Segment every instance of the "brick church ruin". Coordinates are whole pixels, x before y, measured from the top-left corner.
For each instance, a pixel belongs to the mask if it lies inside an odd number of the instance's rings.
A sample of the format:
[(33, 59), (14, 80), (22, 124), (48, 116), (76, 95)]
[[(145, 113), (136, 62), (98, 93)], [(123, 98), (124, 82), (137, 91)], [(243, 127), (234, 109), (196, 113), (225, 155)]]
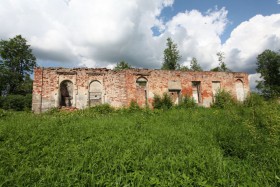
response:
[(140, 69), (130, 69), (118, 71), (102, 68), (74, 68), (70, 69), (66, 68), (40, 68), (34, 70), (33, 96), (32, 103), (32, 108), (35, 113), (43, 112), (55, 107), (75, 107), (79, 109), (83, 109), (92, 106), (107, 103), (114, 107), (123, 107), (128, 106), (133, 99), (141, 106), (149, 105), (151, 108), (153, 100), (155, 94), (160, 95), (167, 93), (171, 96), (172, 101), (176, 104), (180, 101), (180, 97), (186, 95), (193, 97), (195, 101), (202, 106), (209, 107), (219, 89), (228, 91), (239, 101), (243, 101), (249, 93), (249, 89), (248, 74), (237, 72), (196, 72), (182, 71), (162, 70)]

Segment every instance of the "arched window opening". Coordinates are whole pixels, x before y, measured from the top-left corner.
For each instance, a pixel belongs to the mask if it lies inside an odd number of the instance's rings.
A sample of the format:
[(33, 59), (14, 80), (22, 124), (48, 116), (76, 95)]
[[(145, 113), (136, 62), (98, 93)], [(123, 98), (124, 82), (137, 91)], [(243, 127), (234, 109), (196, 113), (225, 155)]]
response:
[(90, 83), (89, 90), (89, 106), (94, 106), (102, 104), (102, 93), (103, 87), (99, 81), (93, 81)]
[(64, 106), (68, 107), (72, 106), (73, 92), (73, 83), (71, 81), (67, 80), (63, 81), (62, 81), (60, 85), (60, 106)]
[(242, 102), (243, 101), (245, 100), (245, 96), (244, 87), (243, 81), (239, 79), (237, 79), (235, 83), (236, 92), (237, 100)]
[(136, 80), (137, 86), (144, 87), (146, 87), (147, 83), (147, 79), (143, 77), (141, 77)]

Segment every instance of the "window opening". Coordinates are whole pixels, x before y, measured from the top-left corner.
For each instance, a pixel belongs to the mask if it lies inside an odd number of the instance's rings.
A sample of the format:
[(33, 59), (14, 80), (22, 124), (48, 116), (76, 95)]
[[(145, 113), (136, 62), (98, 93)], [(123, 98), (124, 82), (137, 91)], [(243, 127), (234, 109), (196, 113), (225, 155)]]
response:
[(200, 91), (201, 87), (201, 82), (199, 81), (193, 81), (192, 84), (192, 90), (194, 101), (197, 103), (201, 103), (201, 95)]
[(94, 106), (102, 104), (102, 90), (103, 88), (100, 82), (98, 81), (94, 81), (90, 83), (89, 94), (89, 106)]
[(215, 97), (218, 92), (219, 92), (221, 88), (220, 81), (213, 81), (212, 83), (212, 87), (213, 101), (215, 101)]

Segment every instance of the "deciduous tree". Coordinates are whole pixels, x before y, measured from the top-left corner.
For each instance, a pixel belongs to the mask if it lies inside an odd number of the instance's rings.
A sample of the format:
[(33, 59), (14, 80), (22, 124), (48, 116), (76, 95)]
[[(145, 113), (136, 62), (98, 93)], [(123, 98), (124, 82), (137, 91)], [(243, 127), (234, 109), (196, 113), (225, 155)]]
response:
[(114, 70), (118, 71), (126, 69), (131, 69), (131, 66), (127, 63), (124, 61), (119, 61), (121, 62), (117, 63), (116, 68), (115, 66)]
[(30, 89), (30, 75), (33, 71), (33, 69), (36, 65), (36, 57), (32, 54), (32, 50), (25, 39), (20, 35), (15, 36), (15, 37), (8, 40), (0, 40), (0, 74), (1, 94), (20, 94), (28, 92), (29, 93), (33, 92), (31, 87)]
[(180, 69), (179, 61), (181, 57), (177, 48), (177, 44), (174, 43), (171, 38), (167, 38), (167, 42), (166, 44), (167, 48), (164, 51), (164, 56), (163, 63), (161, 69), (166, 70), (173, 70)]
[(265, 50), (264, 52), (257, 56), (257, 67), (256, 71), (261, 74), (261, 78), (264, 80), (258, 81), (257, 88), (258, 89), (263, 93), (263, 95), (269, 98), (274, 97), (280, 97), (280, 55), (278, 51), (278, 53), (270, 50)]
[(217, 55), (219, 63), (219, 66), (212, 69), (209, 71), (224, 72), (230, 72), (232, 71), (228, 68), (227, 67), (224, 61), (225, 57), (224, 55), (226, 55), (222, 52), (219, 52), (215, 55)]
[(192, 59), (190, 63), (190, 70), (193, 71), (203, 71), (202, 67), (198, 64), (198, 62), (196, 58), (192, 58)]

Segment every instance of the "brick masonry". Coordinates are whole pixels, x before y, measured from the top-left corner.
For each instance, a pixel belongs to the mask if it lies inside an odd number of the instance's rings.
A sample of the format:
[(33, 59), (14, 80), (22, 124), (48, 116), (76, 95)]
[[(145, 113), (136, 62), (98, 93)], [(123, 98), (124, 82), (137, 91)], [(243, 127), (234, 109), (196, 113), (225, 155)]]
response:
[(75, 107), (81, 109), (103, 103), (107, 103), (114, 107), (127, 107), (133, 99), (141, 106), (149, 105), (151, 108), (153, 100), (155, 94), (160, 95), (164, 93), (169, 93), (174, 103), (178, 103), (181, 96), (187, 95), (193, 97), (201, 106), (209, 107), (218, 89), (223, 89), (230, 92), (236, 99), (240, 101), (244, 100), (250, 91), (249, 89), (248, 74), (237, 72), (194, 72), (180, 71), (162, 70), (140, 69), (131, 69), (119, 71), (115, 71), (103, 68), (74, 68), (70, 69), (66, 68), (34, 68), (33, 98), (32, 101), (32, 110), (36, 113), (44, 112), (54, 107), (69, 106)]

